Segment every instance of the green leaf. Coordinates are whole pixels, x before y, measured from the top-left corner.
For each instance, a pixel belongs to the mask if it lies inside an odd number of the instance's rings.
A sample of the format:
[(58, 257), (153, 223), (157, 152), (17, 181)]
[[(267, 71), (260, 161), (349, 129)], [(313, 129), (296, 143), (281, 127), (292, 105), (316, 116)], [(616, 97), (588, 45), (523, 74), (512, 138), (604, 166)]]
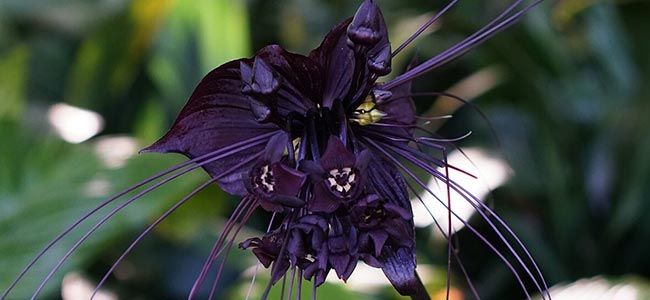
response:
[(0, 98), (2, 102), (0, 106), (0, 119), (11, 119), (15, 120), (20, 117), (23, 109), (26, 95), (26, 86), (28, 75), (28, 60), (30, 51), (28, 47), (24, 45), (19, 45), (14, 47), (4, 55), (0, 55)]

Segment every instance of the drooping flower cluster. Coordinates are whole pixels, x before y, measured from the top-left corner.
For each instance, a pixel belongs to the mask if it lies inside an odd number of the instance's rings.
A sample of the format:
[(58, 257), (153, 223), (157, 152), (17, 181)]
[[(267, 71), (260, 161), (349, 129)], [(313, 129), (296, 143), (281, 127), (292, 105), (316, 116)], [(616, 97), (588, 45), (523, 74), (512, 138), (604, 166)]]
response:
[[(228, 145), (268, 133), (266, 142), (203, 167), (212, 175), (217, 177), (233, 165), (247, 160), (251, 161), (218, 181), (223, 189), (234, 194), (254, 198), (264, 210), (285, 215), (281, 226), (261, 237), (247, 240), (239, 246), (253, 251), (263, 266), (272, 267), (272, 282), (279, 280), (291, 266), (303, 271), (304, 277), (320, 285), (332, 269), (343, 281), (350, 277), (359, 260), (381, 269), (397, 289), (405, 295), (427, 297), (415, 271), (415, 244), (412, 214), (404, 179), (394, 166), (363, 141), (385, 135), (408, 140), (411, 132), (399, 125), (413, 125), (416, 115), (407, 84), (386, 91), (376, 83), (377, 78), (391, 71), (391, 50), (383, 17), (374, 1), (365, 1), (354, 18), (345, 21), (334, 28), (319, 47), (306, 56), (289, 53), (278, 46), (269, 46), (259, 51), (255, 57), (225, 64), (208, 74), (198, 86), (170, 132), (147, 150), (168, 152), (173, 151), (197, 157)], [(404, 141), (397, 141), (396, 147), (404, 147)], [(380, 123), (396, 127), (371, 126)]]
[[(117, 199), (162, 177), (167, 176), (111, 211), (76, 242), (45, 278), (31, 297), (35, 299), (46, 283), (70, 255), (100, 226), (122, 209), (150, 191), (201, 166), (212, 178), (178, 202), (147, 228), (116, 261), (97, 286), (95, 294), (114, 269), (144, 236), (176, 209), (201, 190), (216, 181), (224, 191), (243, 198), (223, 229), (189, 295), (190, 300), (197, 295), (215, 259), (226, 248), (226, 256), (241, 226), (259, 206), (281, 220), (264, 235), (245, 240), (239, 247), (252, 251), (262, 265), (271, 269), (271, 280), (262, 299), (266, 298), (270, 287), (291, 269), (319, 287), (332, 270), (342, 281), (349, 278), (360, 261), (382, 270), (398, 292), (416, 299), (430, 299), (416, 271), (415, 241), (413, 217), (408, 192), (413, 189), (404, 178), (412, 179), (419, 187), (432, 194), (412, 169), (417, 169), (439, 180), (445, 185), (468, 201), (491, 227), (541, 293), (547, 288), (544, 279), (531, 256), (507, 225), (486, 206), (449, 178), (440, 168), (454, 168), (445, 161), (431, 156), (422, 148), (445, 151), (437, 139), (416, 138), (413, 130), (418, 129), (410, 84), (412, 80), (458, 57), (499, 31), (513, 24), (541, 0), (536, 1), (513, 13), (524, 0), (516, 0), (489, 24), (449, 49), (384, 83), (377, 82), (379, 78), (390, 73), (392, 57), (459, 1), (452, 0), (396, 50), (392, 51), (382, 13), (373, 0), (364, 0), (353, 18), (344, 21), (331, 30), (320, 45), (307, 56), (290, 53), (276, 45), (264, 47), (252, 58), (228, 62), (207, 74), (196, 88), (168, 133), (143, 152), (175, 152), (188, 156), (190, 160), (151, 177), (115, 195), (84, 215), (45, 246), (0, 296), (3, 300), (32, 266), (56, 243), (96, 212)], [(514, 266), (485, 238), (465, 223), (510, 269), (529, 298), (525, 285)], [(537, 278), (492, 220), (491, 216), (515, 240), (537, 271)], [(209, 296), (214, 295), (223, 265), (223, 260)], [(451, 220), (452, 209), (446, 205)]]
[(391, 72), (391, 49), (383, 16), (374, 1), (364, 1), (354, 17), (336, 26), (327, 36), (321, 45), (307, 56), (290, 53), (275, 45), (262, 49), (252, 58), (227, 63), (208, 74), (198, 86), (170, 132), (147, 151), (180, 152), (191, 157), (197, 157), (231, 144), (266, 134), (265, 142), (204, 166), (212, 176), (219, 176), (235, 164), (249, 161), (218, 181), (223, 189), (234, 194), (253, 198), (263, 209), (283, 215), (281, 225), (263, 236), (249, 239), (239, 245), (245, 249), (251, 249), (263, 265), (272, 268), (272, 282), (276, 282), (291, 268), (298, 268), (305, 278), (320, 286), (331, 269), (343, 280), (349, 279), (359, 260), (381, 269), (401, 293), (427, 299), (426, 293), (416, 273), (414, 229), (410, 204), (404, 179), (392, 162), (385, 159), (368, 140), (391, 144), (395, 147), (406, 147), (406, 140), (413, 137), (407, 126), (414, 124), (415, 114), (408, 83), (386, 90), (375, 80)]
[(418, 141), (414, 135), (416, 116), (410, 90), (411, 80), (462, 53), (491, 34), (516, 20), (528, 7), (493, 27), (470, 37), (453, 51), (427, 61), (386, 83), (378, 83), (377, 79), (391, 72), (392, 51), (382, 13), (374, 1), (365, 0), (354, 16), (333, 28), (319, 47), (306, 56), (290, 53), (275, 45), (263, 48), (252, 58), (230, 62), (210, 72), (197, 87), (169, 133), (147, 150), (162, 152), (180, 152), (194, 159), (244, 140), (244, 145), (225, 158), (203, 165), (204, 169), (216, 179), (225, 191), (251, 199), (265, 210), (282, 215), (281, 225), (263, 236), (246, 240), (240, 246), (253, 252), (264, 266), (272, 268), (272, 284), (281, 278), (289, 268), (297, 268), (304, 277), (319, 286), (332, 269), (340, 279), (347, 280), (359, 261), (381, 269), (397, 290), (416, 299), (429, 299), (416, 271), (414, 227), (406, 182), (402, 174), (413, 175), (398, 159), (404, 159), (442, 180), (446, 179), (435, 167), (448, 167), (445, 163), (429, 156), (409, 143)]
[[(328, 272), (333, 269), (340, 279), (346, 280), (351, 275), (359, 259), (374, 267), (381, 268), (393, 252), (401, 248), (412, 251), (414, 246), (412, 216), (408, 202), (391, 201), (391, 195), (366, 186), (370, 182), (367, 167), (371, 158), (368, 149), (356, 155), (337, 138), (332, 136), (328, 139), (326, 148), (319, 161), (305, 160), (297, 165), (279, 161), (272, 171), (260, 172), (254, 171), (249, 181), (253, 183), (269, 177), (275, 178), (266, 189), (277, 192), (257, 193), (258, 187), (253, 189), (262, 207), (270, 211), (291, 213), (298, 209), (294, 219), (285, 219), (282, 229), (270, 232), (261, 238), (253, 238), (241, 243), (242, 248), (251, 248), (260, 261), (268, 268), (272, 261), (279, 265), (273, 271), (272, 281), (278, 280), (291, 265), (304, 271), (305, 279), (314, 279), (317, 285), (322, 284)], [(292, 167), (300, 170), (291, 172), (283, 171)], [(282, 194), (287, 190), (294, 191), (292, 195)]]

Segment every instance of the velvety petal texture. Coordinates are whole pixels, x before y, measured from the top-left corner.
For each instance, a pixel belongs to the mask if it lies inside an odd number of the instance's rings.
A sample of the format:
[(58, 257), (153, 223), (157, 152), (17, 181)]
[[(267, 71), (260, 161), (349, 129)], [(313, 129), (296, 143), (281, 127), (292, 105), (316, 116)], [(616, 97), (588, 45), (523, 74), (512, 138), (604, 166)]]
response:
[(415, 300), (426, 300), (430, 298), (416, 271), (413, 259), (413, 255), (409, 249), (403, 248), (394, 249), (391, 247), (387, 247), (385, 256), (382, 262), (382, 270), (386, 276), (398, 292), (403, 295), (408, 296)]
[(264, 266), (272, 269), (271, 282), (276, 283), (290, 269), (298, 268), (304, 278), (320, 287), (331, 270), (343, 281), (350, 278), (359, 260), (382, 270), (398, 292), (418, 300), (429, 298), (416, 272), (414, 223), (406, 183), (397, 167), (373, 141), (402, 148), (409, 147), (415, 123), (415, 107), (410, 96), (410, 82), (384, 90), (377, 80), (391, 71), (391, 48), (383, 15), (374, 0), (364, 0), (353, 17), (332, 28), (320, 45), (307, 56), (290, 53), (276, 45), (266, 46), (251, 58), (229, 62), (210, 72), (199, 84), (167, 134), (144, 151), (175, 152), (194, 158), (206, 155), (214, 160), (202, 166), (226, 192), (247, 197), (253, 204), (251, 210), (259, 207), (275, 214), (272, 230), (261, 236), (245, 240), (239, 247), (250, 250)]
[(412, 296), (414, 299), (428, 299), (428, 296), (425, 298), (426, 292), (422, 283), (418, 276), (416, 270), (415, 235), (412, 217), (408, 212), (412, 211), (405, 181), (401, 174), (391, 164), (379, 159), (373, 159), (370, 163), (369, 168), (377, 172), (369, 172), (368, 177), (368, 187), (382, 199), (386, 199), (387, 203), (394, 205), (400, 209), (394, 209), (398, 214), (402, 214), (409, 219), (405, 221), (407, 230), (403, 232), (397, 232), (392, 234), (403, 234), (398, 243), (384, 246), (381, 257), (379, 259), (382, 265), (382, 270), (396, 289), (400, 294)]
[[(244, 148), (246, 143), (225, 157), (203, 166), (207, 173), (214, 177), (219, 176), (225, 171), (242, 162), (250, 159), (256, 154), (263, 151), (267, 145), (263, 142), (270, 138), (269, 133), (279, 132), (280, 128), (276, 124), (268, 123), (260, 123), (251, 111), (248, 98), (241, 92), (242, 84), (239, 65), (241, 61), (235, 61), (223, 65), (212, 71), (203, 78), (180, 113), (169, 132), (154, 144), (142, 151), (149, 152), (172, 152), (184, 154), (190, 158), (194, 158), (211, 153), (217, 153), (225, 147), (264, 136), (269, 136), (262, 139), (262, 143), (252, 147)], [(255, 162), (251, 162), (219, 180), (219, 184), (224, 191), (236, 195), (245, 195), (246, 191), (242, 178)]]
[(372, 87), (378, 76), (387, 75), (391, 70), (391, 51), (386, 24), (380, 10), (375, 1), (365, 0), (362, 4), (353, 18), (345, 21), (336, 26), (328, 33), (320, 46), (312, 51), (309, 56), (322, 67), (325, 84), (322, 104), (326, 107), (332, 107), (337, 100), (342, 101), (345, 108), (346, 106), (358, 104)]
[[(277, 45), (272, 45), (264, 48), (256, 54), (255, 59), (263, 61), (268, 65), (275, 80), (280, 82), (269, 102), (274, 104), (273, 109), (277, 110), (280, 117), (285, 117), (291, 113), (305, 114), (307, 110), (312, 109), (321, 101), (322, 89), (322, 80), (320, 80), (321, 68), (318, 64), (308, 57), (288, 52)], [(271, 81), (269, 78), (264, 80)]]
[(350, 91), (353, 78), (355, 65), (354, 52), (347, 44), (347, 39), (346, 32), (351, 20), (350, 19), (341, 23), (335, 27), (328, 33), (320, 46), (312, 51), (309, 56), (322, 67), (322, 72), (320, 76), (324, 79), (324, 89), (322, 101), (322, 105), (326, 107), (332, 107), (335, 100), (344, 100)]
[[(167, 134), (148, 148), (143, 149), (144, 152), (175, 152), (194, 158), (211, 153), (215, 153), (227, 146), (268, 135), (273, 132), (279, 132), (286, 128), (285, 117), (292, 113), (304, 114), (308, 109), (315, 107), (320, 98), (321, 89), (320, 68), (308, 57), (290, 53), (275, 44), (261, 49), (253, 59), (246, 59), (229, 62), (212, 71), (202, 79)], [(246, 148), (249, 143), (245, 143), (230, 155), (202, 167), (214, 178), (242, 161), (246, 161), (267, 147), (265, 143)], [(245, 195), (246, 189), (242, 179), (255, 162), (251, 162), (217, 181), (224, 191), (236, 195)], [(264, 115), (277, 112), (276, 120)], [(270, 106), (268, 110), (263, 109), (265, 105)], [(266, 137), (261, 141), (269, 141)]]

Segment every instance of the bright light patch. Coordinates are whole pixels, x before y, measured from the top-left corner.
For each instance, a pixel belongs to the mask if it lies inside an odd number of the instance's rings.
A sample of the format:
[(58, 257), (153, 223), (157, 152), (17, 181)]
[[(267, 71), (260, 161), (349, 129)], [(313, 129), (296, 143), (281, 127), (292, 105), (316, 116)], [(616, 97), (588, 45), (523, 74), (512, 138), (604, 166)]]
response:
[(90, 197), (100, 197), (105, 196), (109, 193), (111, 186), (109, 181), (105, 179), (95, 178), (86, 183), (83, 190), (84, 195)]
[(136, 154), (139, 148), (137, 141), (135, 138), (127, 136), (113, 136), (111, 137), (104, 137), (98, 140), (95, 144), (95, 152), (105, 165), (110, 168), (118, 168), (124, 165), (129, 158)]
[[(503, 160), (489, 154), (485, 150), (478, 148), (466, 148), (462, 151), (468, 156), (466, 157), (459, 151), (452, 151), (448, 157), (448, 164), (478, 177), (474, 178), (448, 167), (449, 178), (478, 199), (483, 201), (490, 191), (504, 184), (510, 176), (511, 170)], [(448, 213), (447, 208), (428, 192), (424, 191), (421, 195), (426, 207), (416, 198), (412, 199), (415, 225), (419, 227), (427, 227), (434, 223), (429, 210), (445, 233), (448, 229)], [(475, 211), (474, 207), (462, 196), (451, 188), (451, 209), (463, 220), (467, 221)], [(431, 179), (426, 186), (446, 205), (447, 201), (447, 190), (444, 182)], [(452, 214), (452, 233), (463, 228), (464, 224)], [(445, 174), (444, 167), (437, 170)], [(440, 233), (436, 228), (435, 232)]]
[[(390, 281), (386, 277), (381, 270), (367, 265), (366, 263), (359, 262), (347, 282), (344, 282), (337, 277), (336, 273), (332, 270), (328, 275), (326, 280), (330, 283), (343, 284), (352, 290), (356, 290), (369, 292), (373, 292), (391, 285)], [(423, 282), (430, 282), (434, 276), (434, 268), (429, 265), (417, 265), (418, 274)]]
[(570, 284), (558, 285), (549, 289), (554, 300), (608, 300), (612, 299), (621, 300), (633, 300), (640, 299), (639, 289), (630, 283), (620, 283), (616, 284), (599, 277), (597, 277), (590, 279), (583, 279)]
[[(85, 300), (90, 299), (91, 296), (95, 287), (94, 285), (85, 278), (80, 275), (76, 273), (68, 273), (64, 278), (62, 283), (61, 294), (61, 298), (64, 300)], [(98, 300), (118, 300), (117, 296), (109, 292), (100, 289), (93, 299)]]
[(62, 103), (58, 103), (50, 107), (48, 111), (48, 119), (50, 124), (58, 135), (64, 140), (70, 143), (80, 143), (89, 139), (94, 136), (102, 130), (104, 122), (102, 117), (98, 114), (92, 111), (83, 109)]

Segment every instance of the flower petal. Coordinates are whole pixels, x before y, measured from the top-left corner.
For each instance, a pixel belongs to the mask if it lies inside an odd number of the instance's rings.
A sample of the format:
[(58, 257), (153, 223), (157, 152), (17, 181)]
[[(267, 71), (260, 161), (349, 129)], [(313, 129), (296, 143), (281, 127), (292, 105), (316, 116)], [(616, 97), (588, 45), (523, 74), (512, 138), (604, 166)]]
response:
[(342, 101), (345, 107), (351, 104), (358, 103), (365, 98), (365, 94), (374, 83), (377, 77), (372, 75), (384, 76), (391, 71), (391, 50), (384, 18), (375, 2), (371, 0), (365, 0), (357, 11), (354, 17), (339, 24), (328, 33), (320, 46), (312, 51), (309, 56), (315, 60), (323, 69), (323, 77), (325, 82), (322, 105), (326, 107), (332, 107), (336, 100)]
[(245, 93), (252, 93), (264, 95), (275, 93), (280, 86), (280, 81), (279, 77), (275, 76), (273, 71), (269, 65), (261, 58), (258, 55), (254, 60), (253, 67), (251, 68), (245, 63), (240, 64), (243, 84), (242, 91)]
[(334, 169), (339, 169), (345, 167), (350, 167), (355, 165), (356, 158), (354, 154), (349, 150), (345, 146), (337, 137), (330, 136), (327, 145), (326, 149), (321, 158), (320, 162), (324, 170), (327, 171)]
[(279, 161), (283, 155), (287, 145), (288, 141), (288, 135), (283, 132), (279, 132), (272, 136), (269, 140), (267, 144), (263, 154), (261, 158), (264, 162), (270, 163), (274, 163)]
[[(413, 137), (414, 128), (404, 127), (404, 125), (415, 125), (416, 108), (411, 95), (411, 84), (408, 82), (398, 86), (389, 91), (381, 90), (381, 85), (373, 91), (377, 103), (376, 108), (380, 111), (386, 114), (386, 117), (382, 118), (381, 122), (385, 124), (398, 125), (398, 126), (366, 126), (359, 132), (372, 131), (375, 135), (386, 136), (390, 136), (407, 140)], [(399, 144), (406, 143), (403, 141), (386, 139), (386, 141)]]
[(426, 300), (430, 299), (423, 284), (420, 279), (416, 271), (415, 258), (414, 250), (408, 249), (403, 247), (396, 250), (388, 246), (384, 248), (384, 255), (381, 260), (383, 264), (382, 269), (384, 273), (394, 287), (401, 295), (410, 296), (415, 300)]
[(290, 266), (290, 262), (288, 259), (284, 258), (280, 258), (275, 260), (271, 268), (272, 272), (271, 273), (271, 280), (272, 284), (274, 284), (278, 282), (287, 272), (287, 271)]
[(365, 0), (358, 9), (353, 19), (347, 29), (348, 42), (353, 47), (361, 46), (364, 47), (369, 47), (366, 57), (366, 63), (371, 72), (380, 76), (387, 75), (391, 70), (391, 47), (388, 38), (387, 29), (384, 18), (377, 4), (372, 0)]
[(321, 76), (322, 72), (320, 65), (311, 58), (289, 52), (277, 45), (270, 45), (260, 50), (256, 56), (268, 64), (278, 77), (281, 78), (281, 83), (276, 94), (279, 114), (285, 116), (293, 111), (303, 114), (309, 109), (315, 107), (320, 101), (322, 93), (322, 80)]
[(351, 258), (349, 254), (345, 253), (338, 254), (330, 253), (329, 258), (330, 263), (335, 271), (339, 278), (343, 278), (343, 276), (346, 272), (348, 270), (348, 266), (350, 263)]
[(320, 65), (323, 71), (323, 79), (325, 83), (323, 94), (322, 105), (326, 107), (332, 107), (335, 100), (343, 100), (350, 90), (355, 66), (354, 53), (347, 44), (347, 28), (352, 19), (348, 19), (339, 24), (330, 31), (326, 36), (320, 46), (312, 51), (309, 56)]
[[(404, 246), (397, 248), (389, 244), (385, 244), (380, 259), (382, 263), (382, 269), (389, 280), (398, 292), (403, 295), (408, 295), (415, 299), (430, 299), (416, 272), (415, 238), (414, 225), (412, 219), (404, 220), (406, 230), (399, 237), (398, 244)], [(389, 203), (411, 212), (411, 210), (406, 183), (403, 177), (393, 165), (377, 158), (370, 161), (369, 168), (376, 172), (368, 172), (368, 188)]]
[(352, 43), (357, 43), (367, 45), (374, 45), (382, 38), (382, 34), (385, 32), (386, 28), (379, 8), (373, 0), (365, 0), (360, 6), (354, 16), (353, 19), (347, 29), (347, 34)]
[(411, 88), (411, 83), (407, 82), (390, 90), (391, 96), (387, 101), (378, 101), (377, 108), (389, 116), (383, 122), (392, 124), (411, 125), (415, 123), (415, 117), (416, 113), (414, 101), (410, 95), (412, 93)]
[(266, 199), (260, 199), (259, 203), (262, 208), (266, 211), (271, 212), (275, 212), (279, 213), (284, 211), (285, 207), (282, 203), (268, 200)]
[[(374, 83), (377, 77), (370, 74), (382, 76), (390, 73), (391, 53), (386, 25), (379, 9), (372, 1), (366, 1), (354, 17), (359, 23), (355, 28), (353, 19), (346, 20), (334, 27), (327, 35), (319, 47), (312, 51), (309, 56), (320, 65), (324, 73), (322, 76), (325, 82), (322, 106), (331, 108), (337, 99), (343, 101), (345, 105), (359, 102), (366, 94), (358, 92), (367, 91)], [(365, 44), (362, 48), (355, 48), (349, 37), (350, 33), (355, 36), (354, 32), (367, 22), (371, 22), (374, 34), (377, 39), (372, 45)], [(373, 13), (363, 12), (364, 8), (371, 6)], [(371, 20), (368, 18), (376, 18)]]
[(299, 169), (303, 172), (309, 175), (310, 179), (314, 182), (317, 182), (322, 181), (325, 175), (325, 171), (322, 167), (321, 164), (314, 161), (304, 160), (303, 160), (299, 162)]
[[(248, 98), (241, 93), (242, 83), (240, 73), (240, 62), (249, 60), (241, 60), (227, 63), (217, 68), (206, 75), (195, 89), (188, 102), (182, 110), (169, 131), (159, 140), (147, 148), (143, 149), (144, 152), (172, 152), (184, 154), (190, 158), (198, 157), (237, 143), (279, 130), (277, 126), (269, 123), (259, 124), (250, 109)], [(254, 156), (264, 150), (265, 144), (238, 151), (232, 155), (203, 166), (208, 174), (215, 177), (239, 163)], [(241, 177), (246, 175), (254, 162), (248, 166), (243, 166), (229, 175), (219, 180), (219, 184), (225, 192), (237, 195), (244, 195), (246, 191)]]
[(372, 154), (369, 149), (364, 149), (357, 155), (356, 159), (355, 166), (360, 172), (365, 174), (365, 171), (369, 163), (372, 158)]
[(323, 182), (314, 184), (313, 193), (313, 197), (308, 201), (307, 205), (308, 211), (318, 212), (331, 213), (335, 211), (340, 205), (339, 199), (334, 196), (325, 186)]
[(385, 243), (388, 238), (388, 234), (385, 232), (381, 230), (375, 230), (369, 233), (369, 235), (374, 243), (375, 256), (379, 257), (381, 254), (381, 252)]
[[(407, 213), (412, 211), (405, 179), (399, 171), (390, 163), (374, 156), (369, 163), (368, 169), (375, 171), (373, 172), (367, 172), (368, 181), (367, 186), (372, 192), (378, 195), (380, 199), (386, 200), (390, 209), (395, 211), (400, 210), (402, 213), (406, 211), (405, 215), (411, 215)], [(408, 218), (409, 225), (411, 228), (410, 236), (405, 238), (413, 239), (414, 233), (414, 227), (412, 218)]]
[[(286, 124), (262, 123), (258, 121), (269, 119), (266, 99), (257, 99), (255, 95), (245, 94), (241, 90), (251, 90), (254, 83), (259, 91), (273, 103), (273, 107), (281, 117), (293, 112), (303, 113), (316, 105), (322, 92), (319, 77), (322, 72), (319, 67), (311, 58), (287, 52), (278, 46), (273, 45), (260, 49), (255, 58), (232, 61), (217, 68), (206, 75), (195, 89), (189, 100), (166, 135), (149, 147), (142, 151), (147, 152), (177, 152), (193, 158), (217, 151), (225, 147), (266, 134), (286, 128)], [(266, 146), (261, 145), (238, 151), (232, 155), (203, 166), (206, 171), (214, 177), (261, 152)], [(219, 180), (219, 184), (224, 191), (236, 195), (243, 195), (247, 192), (242, 179), (255, 162), (251, 162)]]
[(277, 163), (272, 166), (273, 173), (275, 178), (276, 192), (277, 194), (291, 196), (296, 196), (302, 187), (306, 180), (306, 175), (301, 172), (291, 168), (281, 163)]
[(275, 259), (276, 258), (269, 255), (269, 254), (258, 248), (257, 248), (252, 250), (252, 251), (265, 268), (268, 268)]

